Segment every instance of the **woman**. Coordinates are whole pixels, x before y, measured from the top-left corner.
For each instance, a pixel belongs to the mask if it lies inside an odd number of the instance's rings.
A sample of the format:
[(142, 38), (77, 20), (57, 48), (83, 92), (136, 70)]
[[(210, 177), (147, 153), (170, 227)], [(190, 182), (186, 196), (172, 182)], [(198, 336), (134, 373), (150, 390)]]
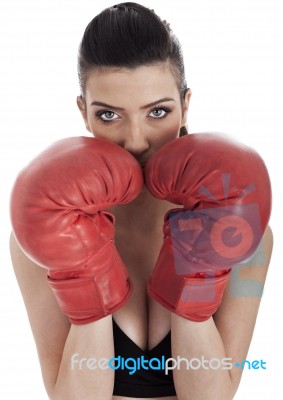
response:
[[(79, 51), (78, 68), (81, 90), (77, 102), (87, 129), (97, 139), (102, 152), (108, 148), (107, 166), (115, 159), (111, 172), (115, 184), (122, 176), (130, 175), (124, 186), (136, 185), (124, 199), (104, 208), (108, 210), (102, 215), (97, 235), (102, 231), (101, 224), (115, 224), (115, 245), (125, 265), (123, 280), (110, 282), (111, 290), (106, 295), (116, 295), (116, 285), (120, 290), (120, 297), (110, 311), (99, 317), (70, 312), (69, 299), (63, 298), (57, 285), (62, 276), (46, 262), (40, 261), (39, 252), (49, 251), (51, 242), (37, 241), (53, 234), (55, 224), (47, 227), (48, 236), (40, 231), (21, 234), (17, 221), (23, 222), (24, 214), (32, 218), (27, 208), (19, 218), (18, 212), (24, 202), (23, 186), (19, 180), (12, 196), (12, 216), (14, 232), (11, 237), (11, 252), (15, 272), (25, 303), (38, 352), (46, 391), (51, 399), (128, 399), (135, 398), (170, 399), (232, 399), (241, 380), (242, 369), (234, 367), (230, 369), (218, 368), (185, 368), (183, 364), (167, 374), (163, 371), (143, 368), (129, 375), (130, 363), (127, 370), (106, 368), (103, 362), (97, 367), (98, 360), (121, 356), (125, 358), (178, 358), (205, 360), (230, 358), (234, 362), (245, 360), (252, 336), (260, 302), (260, 295), (252, 297), (232, 296), (229, 287), (230, 266), (216, 271), (212, 279), (225, 277), (225, 285), (219, 291), (218, 303), (208, 315), (197, 318), (182, 312), (165, 300), (166, 293), (156, 294), (158, 284), (152, 275), (163, 243), (164, 214), (178, 207), (170, 196), (156, 196), (153, 168), (147, 162), (163, 148), (187, 138), (186, 123), (191, 91), (187, 89), (180, 46), (166, 22), (162, 22), (153, 12), (136, 3), (124, 3), (107, 9), (93, 19), (87, 27)], [(260, 249), (241, 271), (241, 278), (259, 282), (264, 285), (272, 249), (272, 233), (268, 226), (264, 232)], [(63, 168), (52, 159), (70, 143), (75, 146), (78, 140), (56, 145), (38, 158), (28, 170), (33, 173), (44, 158), (49, 172), (40, 180), (53, 185), (52, 164), (59, 175)], [(75, 250), (71, 245), (66, 253), (62, 244), (63, 260), (70, 262), (75, 258)], [(40, 224), (51, 221), (53, 215), (50, 210), (40, 220)], [(58, 247), (62, 236), (67, 240), (71, 236), (70, 232), (54, 239), (54, 248)], [(33, 243), (40, 243), (32, 251), (25, 244), (33, 234)], [(77, 171), (79, 155), (77, 148), (71, 160)], [(257, 254), (264, 249), (264, 258), (259, 267)], [(141, 188), (142, 170), (148, 183)], [(127, 172), (119, 163), (121, 159), (128, 163)], [(66, 176), (73, 182), (69, 163)], [(236, 281), (236, 291), (241, 288), (241, 281)], [(48, 283), (46, 279), (46, 270), (38, 266), (48, 268)], [(102, 262), (110, 256), (105, 251)], [(85, 145), (85, 141), (79, 141), (79, 147)], [(58, 184), (56, 190), (60, 191), (62, 185)], [(30, 198), (31, 189), (25, 193)], [(167, 151), (175, 156), (172, 148)], [(58, 208), (59, 200), (52, 212)], [(33, 220), (33, 228), (38, 223)], [(117, 261), (121, 268), (123, 262)], [(92, 213), (88, 210), (87, 217)]]

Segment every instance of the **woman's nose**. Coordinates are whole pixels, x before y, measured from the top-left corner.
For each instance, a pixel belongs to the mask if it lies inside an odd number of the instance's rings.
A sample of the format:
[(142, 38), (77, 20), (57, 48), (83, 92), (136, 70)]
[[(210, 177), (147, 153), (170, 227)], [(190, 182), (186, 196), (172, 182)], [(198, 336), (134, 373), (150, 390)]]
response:
[(125, 132), (124, 148), (128, 151), (135, 156), (137, 156), (146, 151), (149, 147), (148, 139), (144, 129), (141, 126), (141, 125), (136, 122), (137, 123), (130, 123)]

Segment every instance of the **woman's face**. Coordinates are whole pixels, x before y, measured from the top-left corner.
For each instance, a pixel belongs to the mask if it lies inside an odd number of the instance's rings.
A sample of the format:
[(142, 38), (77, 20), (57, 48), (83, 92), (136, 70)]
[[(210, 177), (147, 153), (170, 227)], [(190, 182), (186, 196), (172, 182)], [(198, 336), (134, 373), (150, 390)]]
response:
[(86, 127), (96, 138), (108, 139), (129, 151), (143, 166), (152, 154), (164, 144), (178, 137), (180, 128), (185, 125), (191, 91), (187, 92), (185, 101), (182, 105), (176, 82), (169, 68), (165, 64), (160, 66), (144, 66), (133, 69), (122, 69), (112, 68), (90, 71), (86, 82), (85, 101), (78, 97), (77, 102), (85, 121)]

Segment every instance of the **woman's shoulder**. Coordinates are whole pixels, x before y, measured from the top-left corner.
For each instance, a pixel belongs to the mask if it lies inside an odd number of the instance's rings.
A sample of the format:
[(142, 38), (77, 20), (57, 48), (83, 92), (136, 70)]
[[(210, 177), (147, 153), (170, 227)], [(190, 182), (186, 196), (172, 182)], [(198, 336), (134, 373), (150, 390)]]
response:
[(46, 280), (46, 275), (47, 271), (37, 265), (28, 258), (24, 253), (20, 247), (13, 233), (11, 233), (10, 238), (10, 251), (14, 272), (22, 293), (26, 291), (26, 287), (30, 284), (30, 287), (37, 287), (42, 282)]
[(253, 258), (255, 260), (254, 264), (259, 264), (264, 267), (267, 270), (269, 266), (272, 254), (273, 246), (273, 233), (271, 228), (269, 224), (264, 233), (261, 243), (256, 252)]
[(257, 282), (262, 285), (262, 289), (266, 279), (270, 264), (272, 254), (273, 246), (273, 233), (271, 227), (268, 225), (265, 231), (261, 242), (257, 249), (252, 258), (245, 263), (237, 265), (240, 267), (235, 269), (235, 273), (233, 275), (234, 281), (237, 282), (236, 278), (240, 276), (244, 286), (244, 282)]
[(62, 354), (64, 344), (70, 328), (70, 324), (67, 317), (60, 310), (51, 288), (49, 286), (46, 278), (47, 270), (40, 267), (30, 260), (21, 249), (12, 233), (10, 239), (10, 252), (14, 271), (28, 315), (29, 321), (36, 344), (37, 349), (45, 382), (52, 382), (55, 373), (58, 368), (58, 354)]
[(29, 317), (30, 323), (34, 325), (46, 323), (45, 327), (50, 325), (49, 322), (54, 318), (56, 318), (63, 321), (64, 325), (68, 319), (61, 311), (50, 287), (47, 281), (47, 270), (36, 264), (27, 257), (21, 249), (17, 242), (13, 233), (10, 235), (10, 250), (13, 268), (21, 292)]
[(269, 224), (266, 229), (265, 233), (263, 237), (263, 240), (266, 244), (267, 245), (270, 252), (271, 253), (272, 253), (273, 243), (273, 232)]

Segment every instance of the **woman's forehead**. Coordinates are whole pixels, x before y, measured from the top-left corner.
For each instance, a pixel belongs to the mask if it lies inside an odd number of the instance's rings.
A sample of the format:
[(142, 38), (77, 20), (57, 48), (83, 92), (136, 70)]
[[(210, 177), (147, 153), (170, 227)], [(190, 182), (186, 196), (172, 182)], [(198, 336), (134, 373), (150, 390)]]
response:
[(127, 68), (113, 68), (113, 67), (94, 69), (89, 72), (86, 83), (86, 94), (105, 94), (114, 93), (119, 94), (119, 90), (123, 93), (133, 93), (134, 90), (146, 94), (146, 92), (160, 92), (161, 89), (167, 94), (174, 94), (174, 91), (177, 96), (179, 92), (178, 90), (176, 81), (169, 67), (163, 64), (161, 65), (157, 65), (143, 66), (131, 69)]

